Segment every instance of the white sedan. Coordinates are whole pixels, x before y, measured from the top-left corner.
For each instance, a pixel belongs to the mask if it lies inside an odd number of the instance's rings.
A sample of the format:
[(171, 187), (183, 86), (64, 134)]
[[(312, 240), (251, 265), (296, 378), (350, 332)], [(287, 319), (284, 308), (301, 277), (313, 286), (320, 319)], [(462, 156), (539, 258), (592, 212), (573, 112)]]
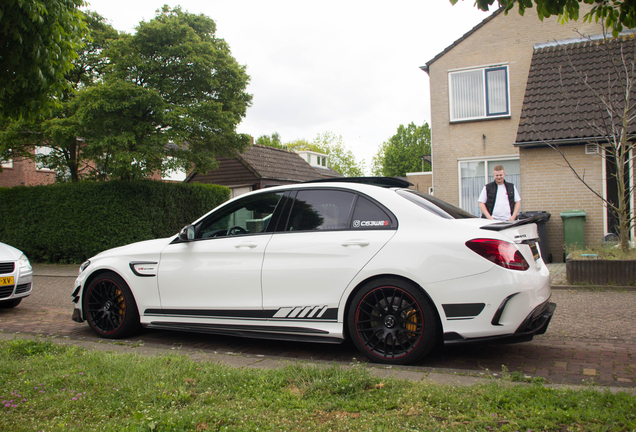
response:
[(30, 295), (32, 290), (33, 273), (31, 264), (26, 256), (19, 250), (4, 243), (0, 243), (0, 308), (13, 308), (20, 304), (21, 300)]
[(267, 188), (246, 194), (224, 203), (170, 238), (140, 242), (102, 252), (82, 265), (73, 295), (75, 322), (87, 321), (94, 332), (105, 338), (122, 338), (141, 327), (297, 341), (340, 343), (348, 337), (371, 361), (396, 364), (411, 363), (428, 353), (438, 342), (455, 343), (482, 340), (526, 341), (545, 332), (553, 313), (549, 272), (539, 253), (537, 227), (533, 219), (513, 222), (494, 222), (478, 218), (433, 197), (406, 188), (409, 183), (393, 178), (361, 178), (311, 182)]

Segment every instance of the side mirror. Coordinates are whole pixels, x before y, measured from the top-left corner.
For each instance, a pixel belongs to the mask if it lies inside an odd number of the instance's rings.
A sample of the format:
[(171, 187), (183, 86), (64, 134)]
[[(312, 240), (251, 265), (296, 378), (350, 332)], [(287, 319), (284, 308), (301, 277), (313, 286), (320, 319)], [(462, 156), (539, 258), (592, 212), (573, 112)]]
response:
[(179, 233), (179, 239), (184, 242), (189, 242), (195, 239), (195, 230), (193, 225), (188, 225), (183, 228)]

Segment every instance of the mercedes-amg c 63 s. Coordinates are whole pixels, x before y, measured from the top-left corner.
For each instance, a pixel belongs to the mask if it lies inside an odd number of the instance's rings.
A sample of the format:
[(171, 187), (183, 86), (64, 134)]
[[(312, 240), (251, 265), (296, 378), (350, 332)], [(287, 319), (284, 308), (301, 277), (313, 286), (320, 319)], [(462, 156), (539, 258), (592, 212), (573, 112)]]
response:
[(538, 232), (535, 218), (511, 222), (495, 222), (478, 218), (445, 202), (407, 188), (408, 183), (393, 178), (355, 179), (310, 182), (262, 189), (231, 199), (171, 237), (136, 243), (102, 252), (83, 264), (73, 292), (75, 322), (86, 321), (95, 333), (106, 338), (122, 338), (142, 327), (284, 340), (339, 343), (348, 338), (373, 362), (399, 364), (412, 363), (428, 353), (439, 341), (447, 344), (482, 340), (525, 341), (545, 332), (556, 306), (551, 301), (550, 273), (540, 254)]

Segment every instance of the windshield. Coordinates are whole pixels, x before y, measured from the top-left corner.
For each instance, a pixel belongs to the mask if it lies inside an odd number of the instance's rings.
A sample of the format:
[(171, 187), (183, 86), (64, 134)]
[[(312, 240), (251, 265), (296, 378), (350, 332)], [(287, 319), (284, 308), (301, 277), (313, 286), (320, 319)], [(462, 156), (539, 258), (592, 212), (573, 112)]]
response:
[(447, 219), (456, 219), (475, 218), (475, 216), (468, 212), (460, 208), (432, 196), (410, 189), (400, 189), (395, 191), (401, 196), (430, 212)]

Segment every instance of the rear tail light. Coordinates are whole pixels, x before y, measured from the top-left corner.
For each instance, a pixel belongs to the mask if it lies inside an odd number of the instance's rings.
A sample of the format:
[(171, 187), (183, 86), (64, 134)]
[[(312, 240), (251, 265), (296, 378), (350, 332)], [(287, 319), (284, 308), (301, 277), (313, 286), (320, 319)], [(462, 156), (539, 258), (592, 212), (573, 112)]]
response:
[(502, 267), (513, 270), (526, 271), (530, 266), (515, 245), (511, 243), (494, 239), (475, 239), (466, 242), (466, 246), (478, 254), (490, 261)]

